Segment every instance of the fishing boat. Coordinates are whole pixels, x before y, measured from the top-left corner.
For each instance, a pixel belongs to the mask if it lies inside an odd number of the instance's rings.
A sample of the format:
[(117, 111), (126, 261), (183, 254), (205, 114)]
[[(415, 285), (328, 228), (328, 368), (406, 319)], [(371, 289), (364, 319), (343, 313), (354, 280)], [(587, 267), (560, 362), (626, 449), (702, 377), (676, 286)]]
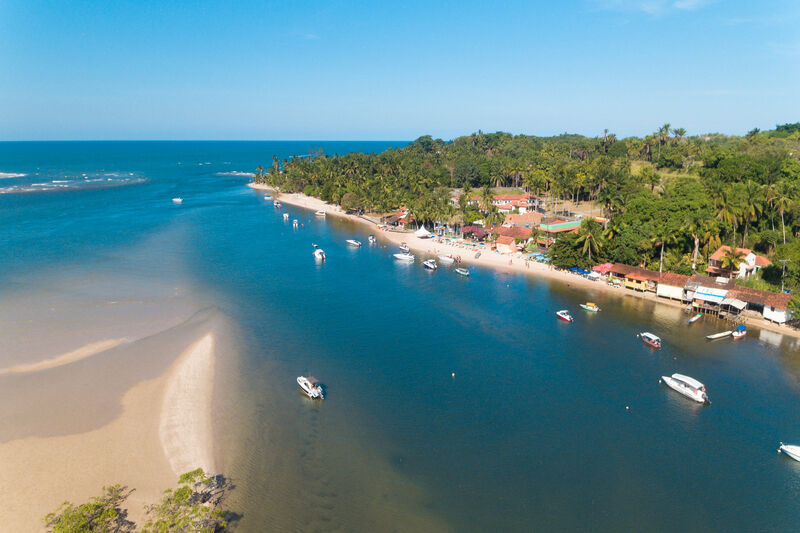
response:
[(657, 336), (649, 332), (641, 332), (638, 336), (643, 342), (649, 345), (654, 348), (659, 349), (662, 347), (662, 343), (661, 339)]
[(311, 398), (314, 399), (324, 399), (324, 393), (322, 387), (315, 378), (311, 377), (298, 376), (297, 382), (301, 390)]
[(378, 241), (377, 240), (374, 235), (370, 234), (368, 237), (368, 241), (370, 244), (374, 244)]
[(800, 446), (795, 445), (791, 445), (785, 444), (782, 441), (778, 450), (778, 453), (784, 453), (791, 458), (797, 461), (800, 461)]
[(439, 267), (438, 266), (435, 260), (431, 259), (422, 262), (423, 266), (427, 269), (431, 270), (435, 270)]
[(706, 339), (711, 340), (716, 340), (730, 335), (734, 332), (731, 330), (727, 330), (729, 331), (724, 331), (719, 333), (708, 335), (707, 334)]
[(737, 340), (742, 338), (746, 336), (746, 331), (747, 333), (746, 326), (744, 325), (740, 325), (735, 328), (735, 329), (731, 334), (734, 340)]
[(283, 215), (283, 219), (284, 221), (288, 221), (289, 219), (289, 215), (288, 213), (284, 213)]
[(595, 303), (591, 302), (586, 302), (588, 303), (580, 304), (580, 307), (588, 311), (593, 312), (599, 312), (600, 308)]
[(324, 217), (326, 216), (326, 212), (322, 210), (319, 210), (314, 213), (316, 217)]
[(398, 260), (408, 262), (412, 262), (415, 260), (415, 256), (413, 254), (407, 253), (398, 253), (392, 255)]
[(401, 242), (399, 246), (398, 247), (400, 251), (406, 254), (410, 253), (410, 249), (409, 248), (405, 242)]
[(556, 312), (558, 319), (568, 322), (573, 322), (573, 318), (569, 313), (567, 310), (561, 310)]
[(438, 260), (444, 264), (451, 264), (455, 262), (455, 258), (451, 255), (438, 255)]
[(683, 395), (697, 402), (710, 404), (706, 391), (705, 386), (694, 378), (676, 373), (671, 376), (662, 376), (662, 381), (669, 387)]
[(356, 247), (361, 247), (362, 245), (363, 244), (359, 241), (354, 239), (347, 239), (346, 242), (349, 246)]
[(469, 277), (470, 274), (468, 269), (460, 267), (455, 269), (455, 271), (457, 274), (465, 277)]
[(702, 313), (697, 313), (697, 314), (689, 319), (688, 318), (688, 323), (691, 324), (695, 322), (701, 318), (703, 316)]
[(325, 261), (326, 257), (325, 253), (322, 249), (318, 248), (316, 248), (313, 253), (313, 254), (315, 258), (316, 259), (320, 261)]

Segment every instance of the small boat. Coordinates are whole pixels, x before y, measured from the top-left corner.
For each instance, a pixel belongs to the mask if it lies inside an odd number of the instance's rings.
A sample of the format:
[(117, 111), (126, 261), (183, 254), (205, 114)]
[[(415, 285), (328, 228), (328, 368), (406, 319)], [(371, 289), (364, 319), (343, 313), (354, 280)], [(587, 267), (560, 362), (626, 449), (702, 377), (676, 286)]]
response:
[(179, 197), (175, 197), (177, 198), (172, 198), (172, 202), (176, 204), (181, 204), (183, 201), (183, 199)]
[(315, 258), (316, 259), (320, 261), (325, 261), (326, 258), (325, 253), (322, 249), (318, 248), (316, 248), (313, 253), (313, 254)]
[(697, 402), (710, 404), (704, 385), (693, 378), (676, 373), (670, 377), (662, 376), (662, 381), (672, 389), (689, 398)]
[(460, 267), (455, 269), (455, 272), (460, 275), (465, 277), (469, 277), (470, 274), (468, 269)]
[(282, 208), (282, 204), (277, 200), (276, 200), (274, 201), (273, 202), (273, 206), (276, 208)]
[(708, 335), (707, 334), (706, 339), (710, 340), (714, 340), (729, 336), (734, 332), (731, 330), (727, 330), (729, 331), (724, 331), (719, 333)]
[(568, 322), (573, 322), (573, 318), (569, 313), (567, 310), (561, 310), (556, 312), (557, 317), (561, 320)]
[(800, 446), (795, 445), (791, 445), (785, 444), (782, 441), (778, 450), (778, 453), (784, 453), (791, 458), (797, 461), (800, 461)]
[(584, 304), (580, 304), (580, 307), (584, 309), (585, 310), (592, 312), (598, 312), (601, 310), (595, 303), (591, 302), (588, 302)]
[(298, 226), (298, 221), (297, 219), (293, 219), (292, 224), (294, 228), (297, 228)]
[(289, 219), (289, 215), (288, 213), (284, 213), (283, 215), (283, 219), (284, 221), (288, 221)]
[(368, 240), (369, 244), (374, 244), (378, 241), (377, 240), (374, 235), (370, 234), (368, 237)]
[(649, 345), (654, 348), (659, 349), (662, 347), (662, 343), (661, 339), (657, 336), (651, 333), (647, 332), (643, 332), (638, 335), (643, 342)]
[(397, 259), (401, 261), (412, 262), (415, 260), (415, 256), (413, 254), (407, 253), (398, 253), (392, 255)]
[(300, 388), (312, 399), (324, 399), (324, 393), (322, 387), (315, 378), (311, 377), (298, 376), (297, 381)]
[(265, 201), (266, 200), (268, 200), (272, 199), (272, 196), (268, 194), (264, 196)]
[(451, 264), (455, 262), (455, 258), (451, 255), (438, 255), (438, 260), (444, 264)]
[(362, 245), (363, 244), (359, 241), (354, 239), (347, 239), (346, 242), (349, 245), (353, 247), (361, 247)]
[(314, 213), (316, 217), (324, 217), (326, 216), (326, 212), (322, 210), (319, 210)]
[(405, 242), (401, 242), (398, 248), (399, 248), (400, 251), (406, 254), (410, 253), (410, 249), (409, 248)]
[(696, 315), (689, 319), (688, 320), (688, 324), (691, 324), (695, 322), (701, 318), (703, 316), (702, 313), (697, 313)]
[(731, 334), (734, 340), (737, 340), (742, 338), (746, 336), (746, 331), (747, 333), (746, 326), (744, 325), (740, 325), (735, 328), (735, 329), (732, 334)]
[(317, 247), (318, 249), (318, 245), (316, 243), (312, 243), (312, 247), (316, 249)]
[(431, 259), (422, 262), (423, 266), (427, 269), (431, 270), (435, 270), (439, 267), (438, 266), (435, 260)]

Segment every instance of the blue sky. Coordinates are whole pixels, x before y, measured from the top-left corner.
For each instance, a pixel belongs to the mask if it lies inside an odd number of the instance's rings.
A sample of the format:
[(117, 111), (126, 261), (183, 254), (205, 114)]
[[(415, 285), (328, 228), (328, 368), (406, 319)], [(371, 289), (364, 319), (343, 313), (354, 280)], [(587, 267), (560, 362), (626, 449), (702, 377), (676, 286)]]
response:
[(0, 0), (0, 140), (62, 139), (411, 139), (426, 133), (447, 139), (479, 130), (548, 135), (567, 131), (593, 136), (607, 128), (620, 136), (648, 134), (666, 121), (691, 133), (718, 132), (742, 134), (752, 128), (771, 129), (777, 123), (800, 122), (800, 3), (793, 0), (617, 0), (531, 1), (345, 2), (127, 1), (109, 2)]

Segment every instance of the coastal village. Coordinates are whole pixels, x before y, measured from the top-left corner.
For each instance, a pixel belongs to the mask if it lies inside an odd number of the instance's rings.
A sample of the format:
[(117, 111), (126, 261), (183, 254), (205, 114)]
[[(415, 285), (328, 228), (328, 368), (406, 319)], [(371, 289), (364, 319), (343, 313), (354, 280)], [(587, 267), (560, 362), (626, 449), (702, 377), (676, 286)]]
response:
[[(564, 269), (572, 274), (634, 292), (652, 294), (659, 298), (686, 304), (686, 311), (724, 318), (738, 324), (749, 319), (763, 319), (776, 324), (785, 324), (793, 318), (789, 304), (793, 295), (787, 292), (772, 292), (744, 286), (736, 282), (757, 275), (761, 269), (772, 264), (767, 258), (745, 248), (735, 249), (741, 259), (737, 265), (723, 267), (722, 258), (731, 251), (729, 246), (722, 245), (708, 257), (708, 265), (704, 273), (697, 272), (691, 275), (657, 271), (642, 267), (616, 263), (597, 264), (588, 270), (575, 267)], [(584, 219), (584, 215), (571, 213), (547, 214), (545, 199), (523, 192), (494, 195), (493, 204), (504, 217), (504, 223), (497, 225), (486, 225), (481, 220), (461, 228), (456, 242), (468, 248), (489, 245), (489, 251), (525, 261), (551, 263), (553, 268), (559, 268), (547, 252), (561, 234), (578, 232)], [(404, 230), (415, 225), (414, 214), (405, 208), (380, 218), (387, 227)], [(437, 242), (450, 242), (454, 229), (442, 224), (433, 229), (439, 234), (429, 236)], [(471, 195), (469, 202), (477, 206), (481, 198)], [(599, 215), (594, 221), (603, 224), (608, 221)], [(455, 205), (459, 197), (455, 193), (450, 201)]]

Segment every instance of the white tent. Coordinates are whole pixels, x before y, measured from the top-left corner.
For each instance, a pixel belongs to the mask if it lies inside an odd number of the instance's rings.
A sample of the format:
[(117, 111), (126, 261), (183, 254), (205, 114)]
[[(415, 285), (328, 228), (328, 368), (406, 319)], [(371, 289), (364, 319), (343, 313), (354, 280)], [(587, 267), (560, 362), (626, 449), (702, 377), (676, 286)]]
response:
[(419, 238), (429, 238), (432, 234), (423, 226), (415, 232), (414, 235)]

